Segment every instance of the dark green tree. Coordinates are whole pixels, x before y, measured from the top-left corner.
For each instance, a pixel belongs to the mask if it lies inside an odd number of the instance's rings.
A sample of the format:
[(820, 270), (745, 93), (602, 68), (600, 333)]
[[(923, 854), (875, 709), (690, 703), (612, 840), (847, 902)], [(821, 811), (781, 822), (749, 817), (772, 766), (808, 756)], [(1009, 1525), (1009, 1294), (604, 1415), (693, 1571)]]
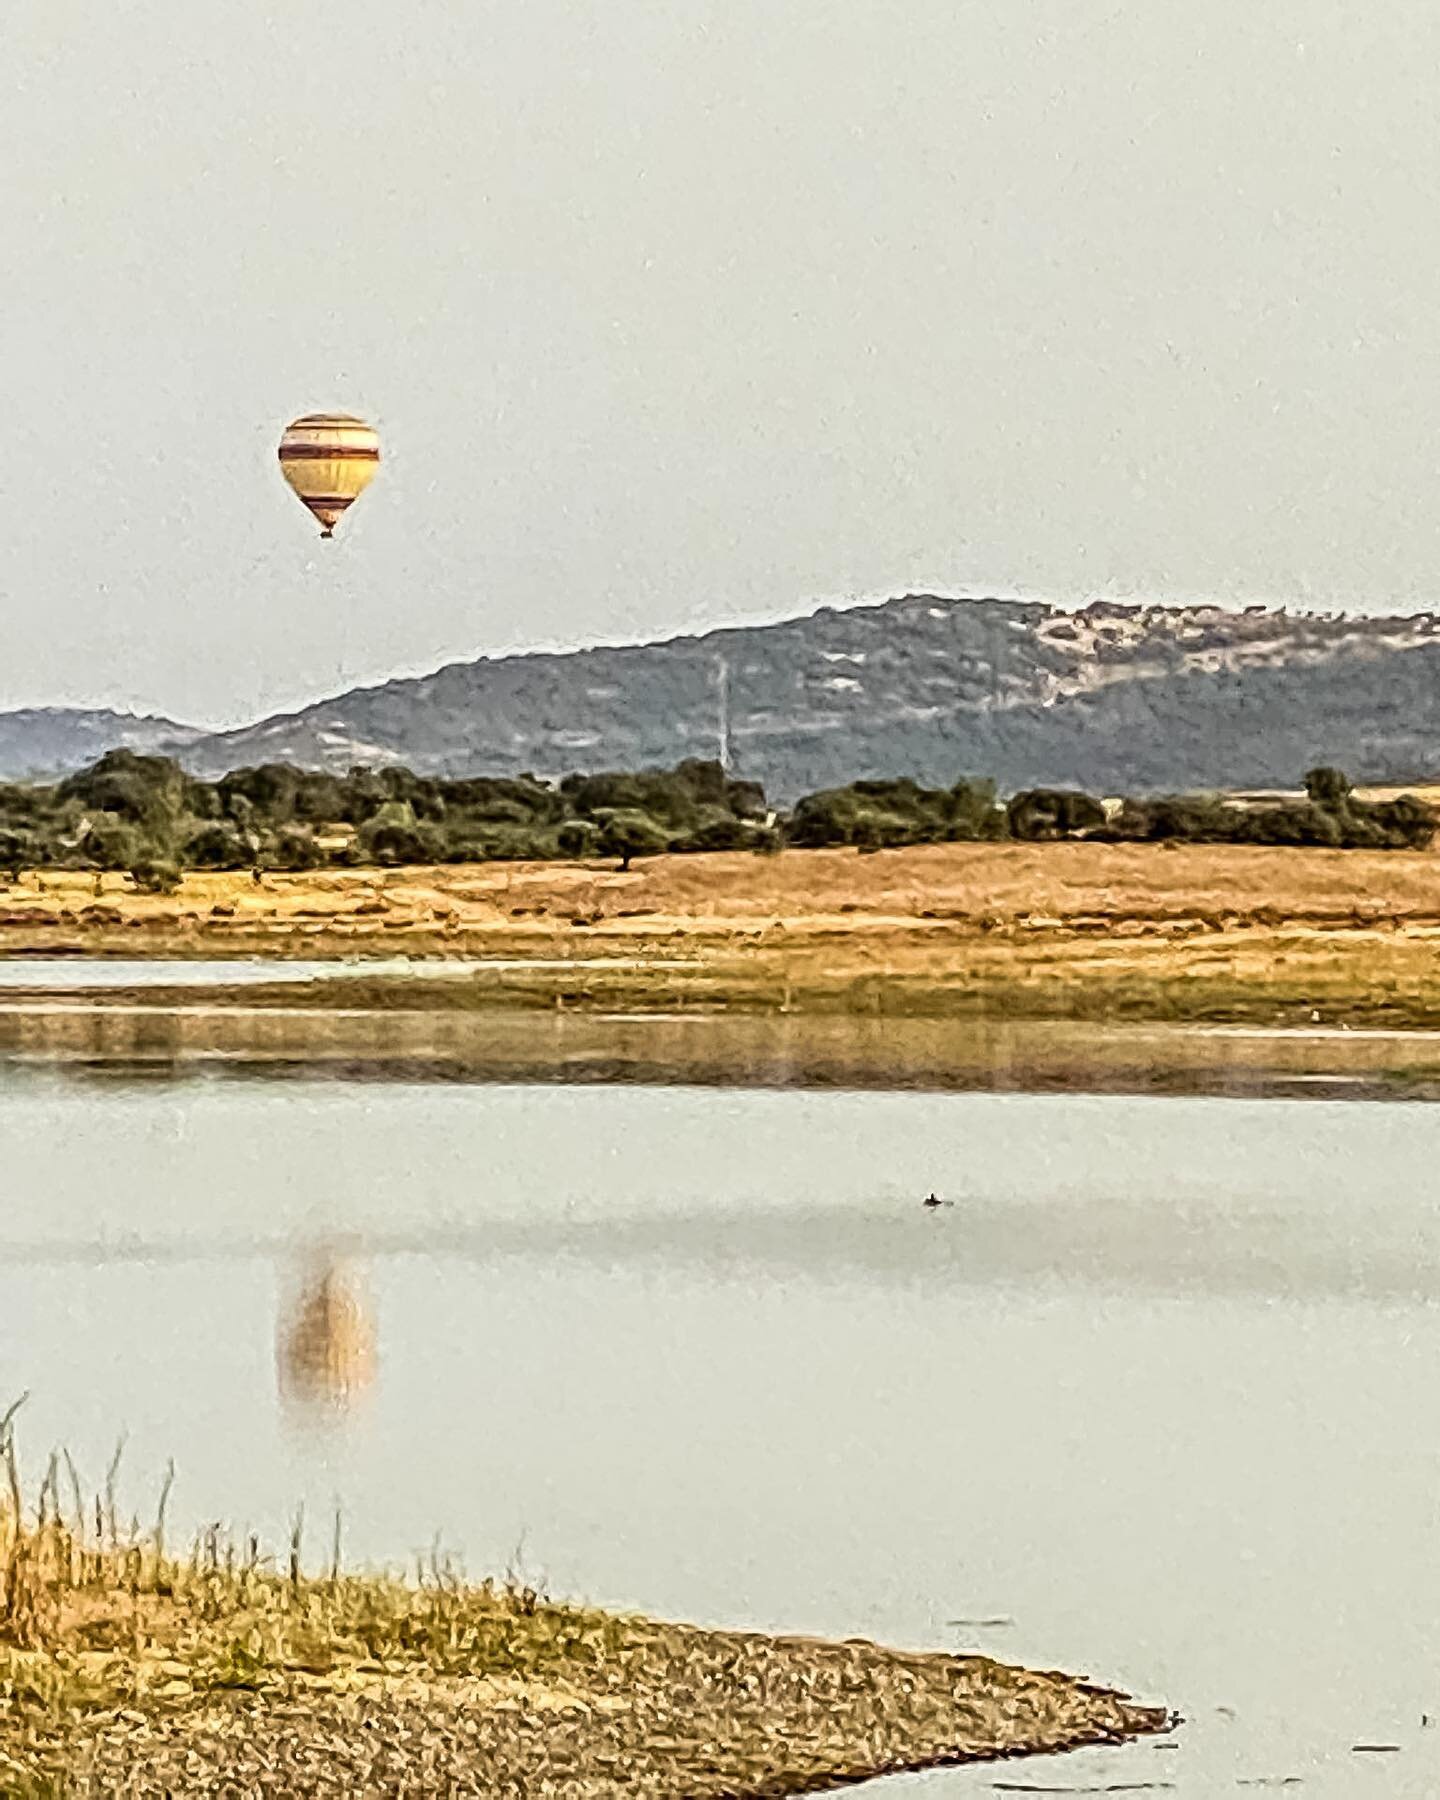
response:
[(643, 812), (632, 809), (621, 809), (608, 814), (601, 823), (597, 849), (599, 855), (618, 857), (622, 870), (628, 870), (636, 856), (659, 854), (667, 849), (670, 835), (659, 822)]
[(758, 827), (718, 807), (707, 807), (693, 828), (672, 843), (671, 848), (679, 852), (695, 852), (741, 850), (752, 846)]
[(1351, 783), (1343, 772), (1333, 767), (1321, 766), (1309, 770), (1304, 777), (1304, 788), (1311, 804), (1333, 813), (1344, 811), (1352, 793)]
[(575, 859), (585, 858), (599, 853), (600, 828), (595, 822), (587, 820), (570, 820), (561, 826), (557, 834), (557, 846), (562, 856)]
[(1019, 839), (1033, 841), (1065, 838), (1106, 827), (1106, 815), (1100, 802), (1091, 796), (1074, 790), (1032, 789), (1016, 794), (1007, 805), (1007, 818), (1011, 835)]
[(168, 859), (152, 855), (143, 855), (137, 859), (129, 870), (130, 877), (137, 890), (148, 893), (169, 894), (177, 890), (181, 881), (181, 872), (178, 866)]
[(127, 870), (140, 863), (152, 852), (145, 834), (134, 824), (113, 814), (103, 814), (89, 823), (79, 839), (79, 846), (90, 865), (107, 870)]
[(124, 748), (108, 752), (89, 768), (61, 783), (56, 795), (62, 802), (75, 801), (89, 814), (97, 811), (111, 814), (137, 827), (157, 853), (167, 856), (175, 849), (182, 832), (191, 780), (173, 759), (156, 756), (143, 756)]
[(254, 857), (253, 847), (235, 823), (228, 821), (215, 821), (201, 826), (187, 838), (181, 850), (186, 866), (199, 869), (239, 869), (249, 867)]
[(281, 828), (262, 849), (263, 860), (271, 868), (288, 871), (302, 871), (321, 867), (325, 859), (312, 830), (305, 826), (294, 824)]
[(432, 823), (418, 820), (408, 802), (389, 801), (362, 827), (358, 835), (360, 852), (366, 861), (386, 866), (435, 863), (446, 860), (447, 844), (444, 832)]
[(0, 828), (0, 872), (11, 885), (17, 884), (26, 868), (34, 865), (36, 844), (32, 833)]

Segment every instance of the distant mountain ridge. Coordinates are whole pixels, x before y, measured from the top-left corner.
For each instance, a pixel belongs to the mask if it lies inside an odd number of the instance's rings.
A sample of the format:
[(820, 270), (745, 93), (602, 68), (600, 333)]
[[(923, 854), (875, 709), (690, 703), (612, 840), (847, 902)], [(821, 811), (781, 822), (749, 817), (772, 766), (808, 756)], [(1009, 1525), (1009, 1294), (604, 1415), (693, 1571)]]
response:
[(643, 767), (724, 753), (736, 773), (761, 780), (778, 800), (863, 776), (910, 774), (934, 784), (965, 774), (993, 775), (1004, 790), (1056, 783), (1112, 792), (1293, 784), (1305, 768), (1325, 760), (1366, 781), (1413, 780), (1440, 765), (1440, 619), (1431, 614), (1377, 617), (1098, 602), (1070, 612), (1043, 603), (915, 596), (646, 644), (482, 658), (348, 693), (217, 735), (121, 715), (50, 712), (0, 715), (0, 775), (79, 766), (106, 747), (103, 722), (117, 720), (137, 748), (168, 749), (200, 775), (273, 760), (342, 771), (357, 763), (403, 763), (424, 774), (561, 774), (577, 769)]
[(142, 753), (163, 752), (182, 755), (207, 734), (202, 730), (161, 716), (131, 714), (114, 710), (55, 707), (21, 709), (0, 713), (0, 779), (49, 781), (88, 764), (112, 748), (129, 748)]

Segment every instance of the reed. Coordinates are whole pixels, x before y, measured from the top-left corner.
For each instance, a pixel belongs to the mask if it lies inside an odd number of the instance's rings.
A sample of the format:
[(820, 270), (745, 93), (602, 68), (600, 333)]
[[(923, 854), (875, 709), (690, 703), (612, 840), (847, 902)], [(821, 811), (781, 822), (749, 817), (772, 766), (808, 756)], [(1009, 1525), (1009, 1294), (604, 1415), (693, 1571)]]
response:
[[(123, 1520), (116, 1501), (121, 1445), (107, 1472), (104, 1488), (85, 1503), (78, 1474), (68, 1455), (52, 1457), (31, 1508), (25, 1508), (14, 1424), (18, 1403), (0, 1421), (0, 1457), (7, 1492), (0, 1516), (0, 1662), (12, 1679), (40, 1655), (84, 1674), (116, 1704), (129, 1704), (177, 1678), (180, 1663), (192, 1687), (225, 1687), (239, 1667), (249, 1688), (282, 1678), (286, 1670), (329, 1671), (350, 1663), (383, 1669), (420, 1663), (434, 1673), (477, 1675), (535, 1670), (559, 1661), (599, 1657), (613, 1644), (624, 1622), (607, 1614), (552, 1603), (519, 1577), (469, 1584), (452, 1559), (433, 1552), (411, 1580), (394, 1573), (349, 1573), (342, 1568), (338, 1513), (323, 1574), (306, 1573), (303, 1514), (297, 1513), (284, 1557), (278, 1559), (252, 1534), (239, 1541), (217, 1521), (194, 1534), (183, 1556), (168, 1553), (165, 1520), (174, 1482), (173, 1463), (162, 1481), (151, 1526)], [(62, 1460), (71, 1480), (63, 1508), (59, 1474)]]
[(69, 1456), (53, 1455), (28, 1506), (15, 1433), (16, 1405), (0, 1418), (0, 1792), (24, 1797), (131, 1792), (327, 1794), (342, 1791), (480, 1794), (566, 1791), (583, 1800), (624, 1792), (695, 1800), (817, 1792), (885, 1772), (1103, 1743), (1168, 1729), (1170, 1715), (1062, 1676), (1008, 1669), (984, 1658), (902, 1653), (854, 1642), (832, 1645), (666, 1624), (555, 1602), (517, 1574), (473, 1584), (437, 1547), (411, 1577), (344, 1570), (337, 1520), (320, 1573), (307, 1573), (302, 1515), (280, 1557), (214, 1523), (194, 1532), (183, 1555), (167, 1549), (167, 1514), (175, 1473), (167, 1469), (148, 1527), (118, 1508), (119, 1450), (100, 1490), (88, 1496)]

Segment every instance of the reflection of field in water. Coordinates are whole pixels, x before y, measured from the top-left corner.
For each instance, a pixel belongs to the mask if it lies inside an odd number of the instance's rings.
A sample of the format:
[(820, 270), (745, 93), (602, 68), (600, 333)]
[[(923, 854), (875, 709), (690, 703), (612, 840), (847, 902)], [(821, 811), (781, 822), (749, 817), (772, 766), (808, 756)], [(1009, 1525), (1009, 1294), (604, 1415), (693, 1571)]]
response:
[(1440, 1098), (1440, 1033), (1326, 1029), (1301, 1030), (970, 1019), (890, 1019), (762, 1014), (639, 1015), (295, 1008), (87, 1006), (71, 1002), (0, 1010), (0, 1061), (46, 1064), (103, 1077), (185, 1074), (448, 1079), (1026, 1091), (1066, 1090), (1127, 1093), (1275, 1093)]
[(483, 970), (627, 968), (662, 968), (685, 966), (680, 959), (568, 956), (407, 958), (163, 958), (139, 959), (25, 956), (0, 959), (0, 992), (85, 995), (118, 990), (269, 988), (328, 982), (404, 980), (458, 981)]

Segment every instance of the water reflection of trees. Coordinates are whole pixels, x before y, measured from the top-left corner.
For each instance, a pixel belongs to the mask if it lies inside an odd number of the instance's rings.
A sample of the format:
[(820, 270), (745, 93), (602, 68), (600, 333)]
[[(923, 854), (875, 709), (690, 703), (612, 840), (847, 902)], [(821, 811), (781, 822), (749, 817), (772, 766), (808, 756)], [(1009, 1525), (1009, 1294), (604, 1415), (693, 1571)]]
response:
[(291, 1406), (336, 1414), (348, 1412), (373, 1383), (377, 1358), (376, 1334), (373, 1307), (358, 1268), (336, 1253), (326, 1252), (312, 1258), (293, 1283), (282, 1305), (277, 1344), (278, 1377), (282, 1399)]

